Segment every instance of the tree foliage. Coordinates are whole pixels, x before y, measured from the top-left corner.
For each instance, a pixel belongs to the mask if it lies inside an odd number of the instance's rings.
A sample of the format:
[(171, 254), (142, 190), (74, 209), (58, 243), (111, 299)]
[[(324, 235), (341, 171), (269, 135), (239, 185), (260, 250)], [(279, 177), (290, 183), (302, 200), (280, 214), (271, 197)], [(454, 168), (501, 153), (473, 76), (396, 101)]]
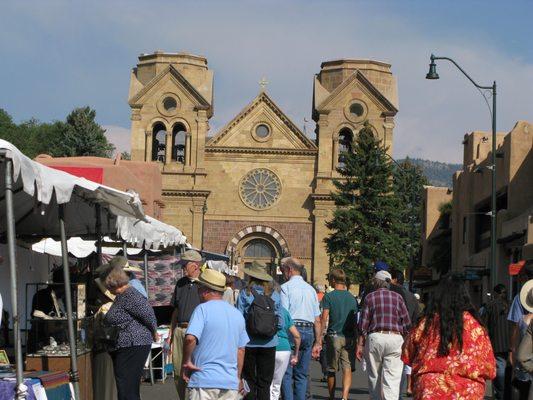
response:
[(333, 264), (343, 269), (352, 280), (361, 283), (368, 279), (373, 263), (378, 260), (382, 260), (400, 269), (404, 269), (409, 262), (405, 250), (408, 244), (408, 237), (404, 236), (408, 229), (405, 220), (405, 206), (394, 192), (393, 165), (380, 140), (376, 138), (370, 126), (366, 123), (353, 143), (352, 151), (342, 154), (345, 162), (337, 169), (343, 179), (333, 181), (336, 191), (331, 194), (336, 206), (332, 220), (326, 224), (332, 232), (325, 240), (328, 253)]
[(420, 250), (420, 240), (422, 217), (422, 202), (423, 186), (429, 184), (421, 167), (411, 162), (409, 158), (406, 159), (397, 164), (393, 164), (393, 186), (394, 194), (398, 199), (401, 206), (400, 210), (401, 220), (400, 229), (405, 229), (400, 232), (400, 235), (408, 240), (408, 245), (403, 250), (402, 259), (410, 259), (412, 254), (414, 266), (419, 265), (421, 253)]
[(0, 108), (0, 138), (9, 141), (30, 158), (34, 158), (39, 154), (47, 154), (57, 157), (80, 156), (91, 156), (110, 157), (114, 150), (114, 146), (108, 142), (105, 136), (105, 131), (95, 120), (96, 112), (89, 107), (75, 108), (67, 117), (65, 121), (57, 121), (50, 123), (42, 123), (35, 119), (31, 119), (18, 124), (14, 123), (12, 117), (4, 110)]

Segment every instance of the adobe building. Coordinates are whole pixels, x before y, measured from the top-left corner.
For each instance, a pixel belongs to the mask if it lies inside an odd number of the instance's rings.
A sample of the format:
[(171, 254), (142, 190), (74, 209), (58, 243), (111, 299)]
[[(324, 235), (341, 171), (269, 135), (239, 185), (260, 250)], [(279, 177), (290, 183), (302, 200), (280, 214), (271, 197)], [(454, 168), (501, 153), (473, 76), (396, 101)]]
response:
[[(490, 266), (491, 193), (491, 172), (488, 168), (491, 163), (491, 150), (492, 142), (490, 133), (477, 131), (465, 135), (463, 169), (454, 175), (453, 190), (452, 237), (452, 266), (453, 270), (466, 271), (471, 280), (471, 288), (481, 301), (490, 290)], [(497, 259), (497, 282), (512, 286), (516, 290), (516, 283), (509, 275), (509, 264), (521, 261), (533, 263), (533, 125), (526, 121), (518, 121), (510, 133), (497, 133)]]
[(329, 233), (325, 224), (332, 215), (334, 205), (329, 195), (333, 188), (332, 180), (338, 177), (339, 152), (349, 146), (365, 120), (369, 121), (375, 133), (391, 151), (395, 116), (398, 109), (396, 81), (389, 64), (368, 60), (339, 60), (324, 62), (313, 83), (312, 116), (316, 124), (316, 139), (308, 138), (267, 93), (263, 85), (256, 96), (218, 132), (209, 132), (209, 121), (214, 113), (213, 72), (209, 69), (206, 58), (189, 54), (156, 52), (140, 55), (138, 65), (132, 70), (128, 101), (131, 108), (131, 130), (132, 160), (157, 162), (162, 175), (164, 209), (161, 220), (181, 229), (194, 246), (229, 255), (233, 263), (241, 267), (255, 259), (274, 267), (282, 256), (291, 255), (300, 258), (311, 273), (311, 279), (322, 281), (330, 266), (324, 242)]
[(157, 219), (161, 218), (161, 212), (164, 207), (162, 200), (162, 179), (157, 163), (152, 163), (124, 160), (119, 155), (113, 159), (89, 156), (77, 157), (59, 157), (55, 158), (48, 155), (41, 154), (35, 158), (36, 161), (49, 167), (65, 171), (73, 175), (85, 178), (122, 191), (134, 190), (138, 194), (143, 205), (143, 209), (146, 214)]
[[(422, 197), (422, 225), (421, 248), (422, 252), (421, 257), (421, 268), (431, 268), (437, 262), (436, 257), (440, 256), (436, 254), (439, 250), (441, 241), (449, 240), (451, 233), (451, 215), (442, 212), (443, 207), (452, 202), (452, 191), (446, 187), (424, 186)], [(433, 271), (432, 276), (434, 278), (438, 277), (437, 271)]]

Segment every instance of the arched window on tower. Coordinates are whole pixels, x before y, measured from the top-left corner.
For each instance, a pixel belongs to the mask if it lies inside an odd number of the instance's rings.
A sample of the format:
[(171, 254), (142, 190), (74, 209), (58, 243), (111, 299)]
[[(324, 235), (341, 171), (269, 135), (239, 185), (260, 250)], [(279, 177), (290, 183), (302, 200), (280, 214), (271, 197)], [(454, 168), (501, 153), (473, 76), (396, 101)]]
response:
[(166, 128), (164, 124), (159, 122), (155, 123), (152, 129), (152, 161), (165, 162), (166, 144)]
[(352, 131), (348, 128), (344, 128), (339, 132), (338, 161), (338, 167), (342, 168), (345, 164), (345, 153), (351, 153), (353, 150), (353, 135)]
[(185, 164), (186, 148), (186, 128), (182, 123), (178, 123), (174, 125), (172, 132), (172, 161), (176, 161), (180, 163)]

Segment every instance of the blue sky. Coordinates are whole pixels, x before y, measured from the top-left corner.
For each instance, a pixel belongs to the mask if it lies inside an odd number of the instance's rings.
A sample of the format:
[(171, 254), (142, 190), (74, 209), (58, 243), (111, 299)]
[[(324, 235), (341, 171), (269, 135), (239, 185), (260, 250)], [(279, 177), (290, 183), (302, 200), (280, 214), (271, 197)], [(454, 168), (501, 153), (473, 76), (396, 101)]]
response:
[[(210, 122), (212, 135), (257, 94), (261, 77), (269, 80), (268, 93), (301, 128), (306, 117), (310, 121), (312, 80), (324, 60), (339, 58), (373, 58), (391, 63), (399, 85), (400, 111), (395, 119), (394, 156), (400, 157), (407, 155), (445, 161), (461, 161), (461, 140), (466, 131), (490, 129), (490, 117), (480, 94), (451, 65), (439, 64), (440, 81), (425, 81), (430, 52), (453, 57), (481, 84), (499, 83), (498, 130), (509, 131), (518, 119), (533, 120), (533, 47), (530, 42), (533, 35), (533, 2), (527, 1), (275, 1), (84, 1), (3, 1), (0, 14), (0, 105), (18, 121), (35, 117), (43, 121), (63, 119), (73, 107), (88, 105), (96, 109), (98, 121), (107, 128), (111, 139), (121, 148), (127, 148), (129, 141), (129, 109), (127, 102), (130, 69), (136, 64), (138, 55), (159, 49), (170, 52), (187, 51), (206, 56), (215, 76), (215, 114)], [(309, 122), (307, 132), (313, 131), (314, 124)]]

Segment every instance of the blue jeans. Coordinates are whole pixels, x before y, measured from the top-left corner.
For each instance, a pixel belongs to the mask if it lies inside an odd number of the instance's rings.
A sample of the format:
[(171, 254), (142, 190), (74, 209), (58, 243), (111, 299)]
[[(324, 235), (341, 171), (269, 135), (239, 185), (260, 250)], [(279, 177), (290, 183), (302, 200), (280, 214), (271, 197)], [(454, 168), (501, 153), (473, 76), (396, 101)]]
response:
[(289, 364), (286, 372), (283, 378), (282, 385), (282, 392), (284, 400), (305, 400), (308, 382), (309, 367), (312, 353), (312, 349), (314, 342), (314, 328), (312, 327), (297, 327), (301, 337), (301, 342), (299, 352), (299, 360), (297, 365), (293, 367)]
[(496, 376), (493, 381), (494, 399), (497, 400), (503, 400), (504, 398), (505, 383), (507, 362), (508, 357), (509, 353), (495, 353), (496, 365)]

